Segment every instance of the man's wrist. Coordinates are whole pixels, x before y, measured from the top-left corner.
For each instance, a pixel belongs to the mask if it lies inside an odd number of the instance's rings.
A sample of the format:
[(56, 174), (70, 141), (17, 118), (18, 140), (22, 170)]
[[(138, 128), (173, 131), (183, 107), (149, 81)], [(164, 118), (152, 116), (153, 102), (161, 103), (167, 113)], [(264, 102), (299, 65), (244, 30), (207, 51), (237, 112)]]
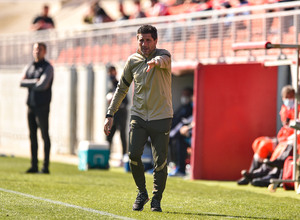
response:
[(109, 114), (106, 114), (106, 118), (112, 118), (113, 116)]

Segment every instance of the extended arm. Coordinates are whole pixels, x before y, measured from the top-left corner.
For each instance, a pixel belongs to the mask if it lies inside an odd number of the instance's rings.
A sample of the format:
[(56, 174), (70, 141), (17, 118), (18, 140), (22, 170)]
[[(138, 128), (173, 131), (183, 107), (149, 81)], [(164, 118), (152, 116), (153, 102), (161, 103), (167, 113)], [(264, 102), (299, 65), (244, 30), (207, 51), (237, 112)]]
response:
[(161, 55), (159, 55), (155, 57), (148, 62), (147, 61), (148, 66), (147, 71), (148, 72), (153, 68), (156, 66), (157, 66), (163, 69), (170, 68), (171, 66), (171, 55), (167, 51), (165, 52)]

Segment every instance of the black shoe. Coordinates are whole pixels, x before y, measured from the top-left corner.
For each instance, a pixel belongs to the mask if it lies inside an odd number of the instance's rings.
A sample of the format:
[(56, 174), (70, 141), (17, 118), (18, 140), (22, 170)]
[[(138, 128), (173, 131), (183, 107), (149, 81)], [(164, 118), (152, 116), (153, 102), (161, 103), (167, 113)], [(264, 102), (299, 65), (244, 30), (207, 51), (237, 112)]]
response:
[(144, 207), (144, 206), (149, 200), (148, 194), (147, 191), (143, 192), (139, 191), (139, 192), (133, 205), (133, 206), (132, 210), (135, 211), (142, 211)]
[(253, 178), (253, 177), (251, 173), (250, 173), (246, 170), (242, 170), (241, 172), (242, 176), (249, 180), (250, 182)]
[(251, 185), (259, 187), (267, 187), (269, 186), (270, 182), (269, 180), (264, 180), (260, 178), (255, 178), (257, 179), (253, 179), (251, 182)]
[(47, 168), (42, 168), (41, 173), (46, 174), (50, 174), (49, 169)]
[(243, 177), (237, 181), (237, 184), (240, 185), (248, 185), (250, 181), (250, 180), (244, 177)]
[(163, 212), (162, 211), (160, 204), (160, 200), (158, 200), (154, 198), (152, 198), (151, 203), (151, 211), (159, 212)]
[(25, 172), (28, 173), (38, 173), (38, 168), (30, 167), (32, 168), (30, 168)]

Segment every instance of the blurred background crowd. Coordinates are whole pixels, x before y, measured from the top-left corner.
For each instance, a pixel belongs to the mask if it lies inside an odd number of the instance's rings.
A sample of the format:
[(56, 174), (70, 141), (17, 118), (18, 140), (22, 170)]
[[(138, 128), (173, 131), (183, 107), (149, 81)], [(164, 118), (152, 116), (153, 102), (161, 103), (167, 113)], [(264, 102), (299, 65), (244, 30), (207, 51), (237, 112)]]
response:
[[(97, 24), (106, 22), (117, 21), (140, 18), (183, 14), (188, 13), (235, 8), (246, 6), (260, 5), (269, 4), (292, 1), (294, 0), (206, 0), (115, 0), (111, 1), (105, 0), (88, 1), (76, 0), (56, 0), (52, 1), (9, 1), (0, 2), (0, 29), (2, 33), (23, 32), (30, 30), (28, 29), (36, 30), (36, 27), (30, 26), (38, 16), (43, 16), (51, 18), (55, 24), (47, 28), (74, 28), (82, 25)], [(29, 3), (34, 2), (34, 4)]]

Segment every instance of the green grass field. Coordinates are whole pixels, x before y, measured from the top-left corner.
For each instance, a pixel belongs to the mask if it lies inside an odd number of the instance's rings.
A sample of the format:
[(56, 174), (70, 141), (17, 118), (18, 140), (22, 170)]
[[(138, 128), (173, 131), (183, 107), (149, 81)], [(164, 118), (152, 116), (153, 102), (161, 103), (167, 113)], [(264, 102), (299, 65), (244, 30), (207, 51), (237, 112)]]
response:
[[(37, 174), (25, 174), (25, 170), (29, 167), (29, 160), (22, 158), (0, 157), (0, 219), (300, 219), (300, 196), (293, 191), (286, 191), (281, 188), (275, 193), (268, 192), (267, 188), (259, 188), (251, 186), (239, 186), (234, 182), (208, 181), (199, 180), (195, 181), (178, 178), (168, 178), (167, 185), (162, 202), (163, 213), (154, 213), (150, 211), (150, 202), (146, 204), (143, 212), (135, 212), (131, 210), (137, 193), (131, 174), (120, 168), (112, 168), (108, 170), (100, 170), (78, 171), (77, 166), (53, 162), (50, 167), (51, 175)], [(152, 187), (152, 175), (146, 174), (148, 192), (151, 193)]]

